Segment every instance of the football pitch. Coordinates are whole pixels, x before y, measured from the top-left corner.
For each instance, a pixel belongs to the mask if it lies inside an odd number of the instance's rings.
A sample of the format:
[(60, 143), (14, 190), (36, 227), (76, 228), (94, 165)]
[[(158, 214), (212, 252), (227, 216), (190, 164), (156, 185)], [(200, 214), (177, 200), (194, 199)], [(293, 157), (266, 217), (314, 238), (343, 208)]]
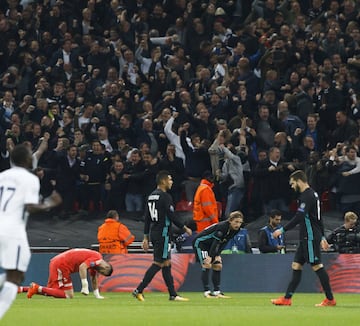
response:
[(19, 294), (13, 305), (0, 323), (0, 325), (20, 326), (25, 325), (61, 325), (65, 326), (80, 325), (136, 325), (170, 325), (192, 326), (201, 325), (294, 325), (347, 325), (359, 325), (360, 296), (356, 294), (336, 294), (337, 307), (314, 307), (314, 303), (320, 303), (324, 297), (322, 293), (310, 294), (299, 293), (294, 296), (292, 306), (273, 306), (269, 299), (277, 297), (281, 294), (267, 293), (227, 293), (232, 299), (205, 299), (201, 293), (181, 293), (182, 296), (190, 298), (190, 302), (176, 302), (168, 300), (168, 295), (164, 293), (145, 293), (145, 302), (140, 302), (133, 298), (130, 293), (102, 293), (106, 298), (102, 300), (95, 299), (92, 295), (85, 297), (77, 292), (75, 298), (71, 300), (57, 299), (36, 295), (31, 300), (27, 299), (26, 294)]

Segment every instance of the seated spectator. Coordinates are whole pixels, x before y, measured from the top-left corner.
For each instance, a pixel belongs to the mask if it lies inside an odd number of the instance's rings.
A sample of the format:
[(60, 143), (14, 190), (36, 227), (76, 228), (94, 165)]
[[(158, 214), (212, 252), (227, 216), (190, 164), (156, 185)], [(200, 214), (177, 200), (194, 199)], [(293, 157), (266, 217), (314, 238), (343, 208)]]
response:
[(360, 228), (358, 224), (358, 215), (351, 211), (347, 211), (344, 216), (344, 224), (333, 231), (327, 238), (328, 243), (333, 245), (335, 250), (340, 253), (360, 253), (360, 235), (359, 237)]
[(102, 254), (124, 254), (128, 253), (127, 247), (135, 240), (135, 236), (131, 233), (127, 227), (119, 221), (119, 213), (115, 210), (111, 210), (106, 214), (106, 218), (103, 224), (98, 228), (98, 232), (97, 236), (99, 243), (99, 252)]
[(276, 238), (273, 237), (273, 232), (276, 230), (281, 228), (281, 223), (282, 213), (278, 210), (271, 210), (269, 218), (269, 222), (267, 225), (260, 229), (258, 237), (258, 243), (259, 249), (261, 253), (285, 253), (285, 246), (283, 234)]

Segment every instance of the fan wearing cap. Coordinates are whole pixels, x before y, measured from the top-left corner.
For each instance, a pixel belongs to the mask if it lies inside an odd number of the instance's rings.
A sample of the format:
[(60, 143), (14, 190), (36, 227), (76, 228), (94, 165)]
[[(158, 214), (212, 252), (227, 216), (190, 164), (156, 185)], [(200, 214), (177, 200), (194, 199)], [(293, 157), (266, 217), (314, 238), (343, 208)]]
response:
[(216, 200), (215, 195), (212, 188), (214, 187), (214, 178), (213, 174), (209, 171), (205, 171), (202, 176), (201, 182), (196, 191), (194, 198), (193, 218), (196, 224), (197, 232), (201, 232), (203, 230), (207, 227), (215, 223), (219, 223), (219, 214)]

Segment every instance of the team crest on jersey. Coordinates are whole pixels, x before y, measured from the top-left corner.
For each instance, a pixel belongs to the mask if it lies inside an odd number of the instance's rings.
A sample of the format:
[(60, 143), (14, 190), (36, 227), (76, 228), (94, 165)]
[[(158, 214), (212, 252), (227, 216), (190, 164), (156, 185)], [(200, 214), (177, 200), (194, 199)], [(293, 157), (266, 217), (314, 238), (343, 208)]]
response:
[(299, 207), (298, 210), (299, 211), (304, 212), (305, 208), (305, 206), (306, 206), (304, 202), (302, 202)]

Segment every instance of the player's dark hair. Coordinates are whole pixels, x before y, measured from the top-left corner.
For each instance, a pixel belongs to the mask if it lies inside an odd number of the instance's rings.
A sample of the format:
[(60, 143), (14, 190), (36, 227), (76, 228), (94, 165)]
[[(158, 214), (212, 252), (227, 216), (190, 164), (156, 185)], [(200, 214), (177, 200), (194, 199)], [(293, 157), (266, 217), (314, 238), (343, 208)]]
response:
[(27, 147), (23, 144), (19, 144), (21, 145), (16, 145), (10, 154), (10, 159), (13, 164), (17, 166), (25, 167), (29, 167), (26, 165), (28, 164), (30, 152), (28, 147)]
[(110, 268), (107, 274), (104, 275), (106, 276), (111, 276), (113, 272), (113, 268), (111, 264), (109, 263)]
[[(113, 268), (111, 264), (110, 263), (106, 263), (108, 264), (110, 268), (109, 268), (108, 272), (103, 274), (104, 276), (108, 276), (112, 275), (113, 271)], [(101, 269), (105, 269), (101, 266), (96, 266), (94, 269), (99, 272)]]
[(298, 170), (294, 172), (290, 175), (290, 179), (292, 179), (296, 181), (300, 180), (300, 181), (304, 182), (308, 182), (307, 177), (304, 171), (300, 170)]
[(159, 171), (156, 177), (156, 181), (157, 185), (160, 185), (163, 181), (163, 180), (167, 179), (170, 173), (167, 171), (165, 170), (161, 170), (163, 171)]
[(277, 216), (282, 216), (282, 212), (280, 210), (274, 209), (270, 211), (269, 217), (272, 218), (276, 217)]

